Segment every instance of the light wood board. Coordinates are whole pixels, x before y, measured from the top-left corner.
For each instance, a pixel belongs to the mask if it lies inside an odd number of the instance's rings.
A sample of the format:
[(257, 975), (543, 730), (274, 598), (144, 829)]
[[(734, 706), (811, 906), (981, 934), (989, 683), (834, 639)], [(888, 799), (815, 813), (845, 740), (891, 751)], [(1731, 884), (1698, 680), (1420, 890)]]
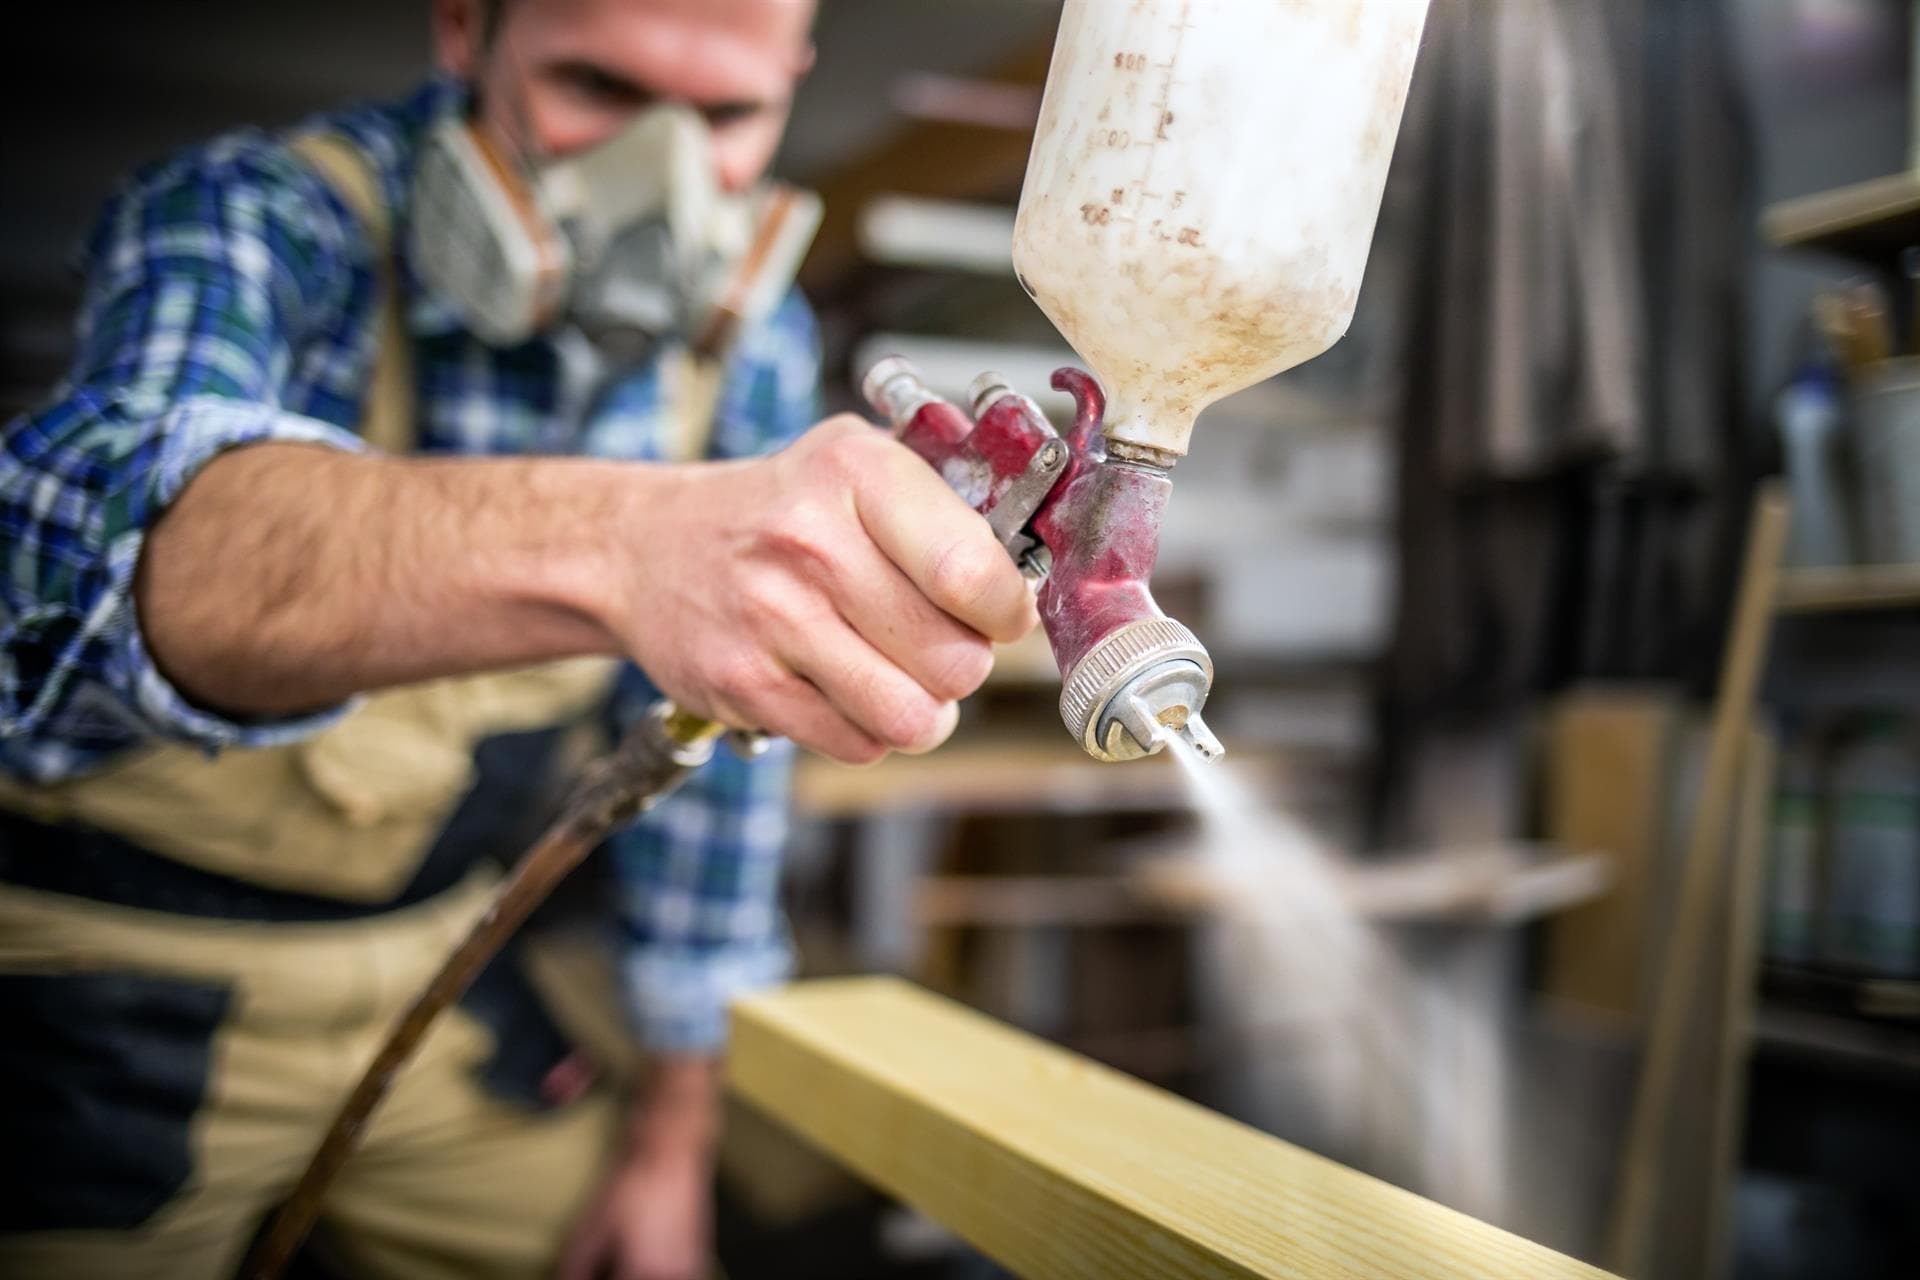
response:
[(1678, 697), (1655, 688), (1595, 688), (1573, 692), (1554, 705), (1545, 734), (1546, 836), (1558, 846), (1599, 851), (1607, 860), (1612, 885), (1606, 894), (1560, 915), (1548, 929), (1542, 989), (1551, 999), (1631, 1025), (1640, 1016), (1648, 941), (1649, 900), (1666, 825), (1666, 801), (1678, 712)]
[(1705, 964), (1736, 804), (1740, 768), (1773, 622), (1776, 584), (1788, 526), (1788, 503), (1776, 482), (1761, 487), (1753, 506), (1742, 571), (1712, 715), (1708, 750), (1700, 793), (1691, 821), (1675, 911), (1654, 970), (1661, 984), (1653, 1002), (1604, 1257), (1624, 1273), (1644, 1274), (1650, 1235), (1665, 1173), (1661, 1160), (1663, 1127), (1670, 1123), (1675, 1081), (1685, 1049), (1698, 979)]
[(927, 1214), (1026, 1280), (1193, 1280), (1216, 1277), (1289, 1277), (1295, 1280), (1589, 1279), (1605, 1273), (1275, 1139), (893, 979), (861, 978), (804, 983), (736, 1003), (728, 1076), (738, 1095), (792, 1127), (871, 1183)]
[(1712, 1138), (1708, 1184), (1706, 1189), (1705, 1264), (1701, 1273), (1710, 1280), (1728, 1276), (1732, 1245), (1734, 1185), (1745, 1128), (1748, 1071), (1759, 976), (1760, 937), (1767, 850), (1777, 761), (1777, 745), (1769, 729), (1755, 726), (1749, 734), (1732, 855), (1727, 951), (1719, 1021)]

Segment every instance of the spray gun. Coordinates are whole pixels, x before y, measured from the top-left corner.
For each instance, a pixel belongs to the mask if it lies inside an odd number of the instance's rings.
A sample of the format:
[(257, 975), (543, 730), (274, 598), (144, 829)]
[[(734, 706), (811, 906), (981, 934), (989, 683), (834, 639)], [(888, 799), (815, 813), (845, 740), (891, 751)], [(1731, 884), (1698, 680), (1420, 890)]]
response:
[(900, 356), (876, 362), (863, 381), (862, 391), (874, 411), (892, 424), (901, 442), (925, 459), (985, 518), (1003, 545), (1038, 588), (1039, 613), (1064, 682), (1059, 707), (1069, 733), (1097, 760), (1129, 760), (1157, 752), (1178, 736), (1205, 759), (1224, 753), (1201, 716), (1214, 673), (1208, 653), (1189, 629), (1162, 613), (1148, 588), (1170, 485), (1169, 458), (1112, 444), (1102, 435), (1104, 396), (1095, 380), (1074, 368), (1056, 370), (1051, 383), (1075, 399), (1074, 423), (1062, 438), (1034, 402), (994, 373), (982, 374), (971, 387), (971, 415), (931, 393), (913, 367)]

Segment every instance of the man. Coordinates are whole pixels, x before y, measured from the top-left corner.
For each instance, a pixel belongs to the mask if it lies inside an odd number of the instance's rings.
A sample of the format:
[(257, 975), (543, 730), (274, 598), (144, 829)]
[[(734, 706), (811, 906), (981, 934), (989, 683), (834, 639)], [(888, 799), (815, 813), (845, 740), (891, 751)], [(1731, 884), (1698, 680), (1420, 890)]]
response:
[[(445, 76), (401, 105), (343, 112), (283, 137), (246, 132), (188, 151), (133, 180), (109, 206), (91, 243), (76, 367), (44, 407), (7, 426), (0, 460), (0, 1121), (0, 1277), (224, 1275), (294, 1178), (379, 1034), (485, 899), (469, 868), (526, 807), (606, 690), (605, 659), (627, 659), (622, 715), (659, 689), (688, 709), (858, 763), (939, 744), (1002, 642), (1033, 625), (1027, 589), (987, 527), (900, 445), (851, 417), (816, 424), (812, 323), (794, 298), (739, 337), (701, 462), (667, 461), (681, 335), (666, 326), (642, 355), (609, 353), (566, 306), (521, 339), (483, 341), (477, 315), (430, 279), (434, 198), (421, 159), (435, 128), (468, 120), (501, 171), (528, 179), (606, 144), (663, 102), (703, 116), (715, 183), (737, 194), (763, 174), (810, 56), (811, 0), (435, 0), (435, 40)], [(778, 753), (752, 763), (723, 756), (616, 844), (632, 1010), (651, 1065), (620, 1106), (588, 1078), (514, 973), (498, 969), (435, 1031), (370, 1128), (330, 1200), (321, 1241), (350, 1273), (393, 1277), (565, 1275), (667, 1280), (703, 1275), (718, 1054), (730, 995), (780, 977), (786, 959), (774, 905), (785, 769)]]

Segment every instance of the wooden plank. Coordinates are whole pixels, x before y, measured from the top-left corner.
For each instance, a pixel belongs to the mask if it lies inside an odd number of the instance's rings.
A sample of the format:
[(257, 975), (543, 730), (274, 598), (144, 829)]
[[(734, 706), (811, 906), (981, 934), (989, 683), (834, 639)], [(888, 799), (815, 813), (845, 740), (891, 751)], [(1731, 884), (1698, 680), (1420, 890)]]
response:
[(1712, 1141), (1706, 1208), (1704, 1278), (1716, 1280), (1729, 1274), (1734, 1183), (1745, 1126), (1747, 1079), (1759, 970), (1759, 937), (1777, 755), (1773, 733), (1758, 726), (1751, 731), (1742, 771), (1740, 808), (1732, 852), (1725, 975), (1719, 1019)]
[(736, 1003), (728, 1071), (734, 1089), (877, 1186), (925, 1213), (1026, 1280), (1194, 1280), (1217, 1277), (1291, 1277), (1297, 1280), (1433, 1280), (1461, 1277), (1549, 1280), (1603, 1275), (1591, 1267), (1263, 1134), (893, 979), (861, 978), (805, 983)]
[(1776, 203), (1762, 211), (1762, 230), (1769, 242), (1780, 247), (1805, 247), (1825, 249), (1871, 263), (1888, 262), (1905, 247), (1920, 241), (1920, 176), (1909, 171)]
[(1679, 709), (1675, 695), (1654, 689), (1596, 688), (1574, 692), (1559, 700), (1551, 712), (1545, 736), (1545, 835), (1557, 846), (1597, 851), (1605, 858), (1612, 883), (1605, 895), (1557, 916), (1548, 929), (1542, 988), (1548, 998), (1626, 1025), (1638, 1021), (1644, 997), (1649, 908), (1666, 822), (1668, 782)]
[(1702, 967), (1735, 800), (1738, 774), (1773, 619), (1775, 587), (1787, 529), (1788, 503), (1776, 483), (1768, 483), (1756, 495), (1727, 648), (1713, 710), (1704, 777), (1690, 827), (1677, 905), (1654, 970), (1659, 977), (1616, 1193), (1606, 1255), (1609, 1263), (1626, 1274), (1642, 1274), (1653, 1216), (1659, 1200), (1661, 1131), (1668, 1120), (1698, 977)]
[(1882, 565), (1788, 569), (1781, 573), (1777, 593), (1777, 608), (1784, 614), (1920, 607), (1920, 565)]

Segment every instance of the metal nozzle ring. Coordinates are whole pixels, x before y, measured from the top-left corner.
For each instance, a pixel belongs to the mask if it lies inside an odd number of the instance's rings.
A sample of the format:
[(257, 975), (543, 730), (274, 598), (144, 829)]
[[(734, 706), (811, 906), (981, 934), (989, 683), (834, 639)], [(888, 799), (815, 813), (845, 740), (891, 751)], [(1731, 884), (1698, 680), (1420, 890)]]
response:
[(1097, 738), (1100, 716), (1114, 696), (1140, 675), (1165, 662), (1182, 659), (1196, 663), (1210, 685), (1214, 670), (1206, 649), (1188, 628), (1174, 619), (1158, 616), (1129, 623), (1108, 634), (1083, 656), (1064, 680), (1059, 707), (1067, 730), (1096, 758), (1107, 759), (1107, 753)]

